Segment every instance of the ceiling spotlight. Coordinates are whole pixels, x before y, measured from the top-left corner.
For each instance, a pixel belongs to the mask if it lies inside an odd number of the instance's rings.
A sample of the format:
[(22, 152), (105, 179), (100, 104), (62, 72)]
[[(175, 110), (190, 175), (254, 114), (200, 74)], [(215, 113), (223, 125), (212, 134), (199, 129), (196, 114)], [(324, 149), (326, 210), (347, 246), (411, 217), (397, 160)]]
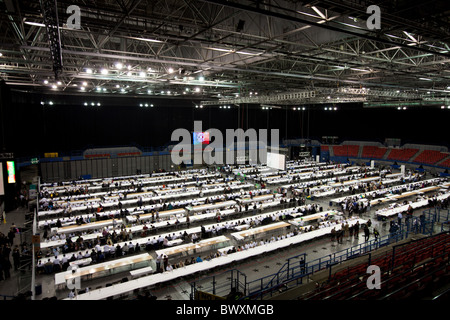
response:
[(41, 105), (45, 105), (45, 102), (43, 101), (40, 102)]
[(86, 73), (91, 74), (93, 73), (92, 69), (88, 68), (86, 69)]
[(147, 104), (146, 102), (145, 107), (148, 107), (148, 103)]
[(118, 84), (116, 84), (116, 88), (120, 88), (120, 85)]
[(325, 106), (324, 110), (328, 110), (327, 106), (326, 108)]
[(152, 104), (150, 104), (150, 107), (154, 107), (154, 105)]
[(53, 105), (53, 102), (51, 101), (49, 101), (49, 105)]
[(146, 73), (142, 71), (139, 73), (140, 78), (141, 77), (145, 77), (146, 75)]
[(304, 106), (302, 109), (303, 111), (307, 109), (305, 108)]
[(125, 92), (125, 89), (123, 88), (120, 89), (121, 92)]
[(82, 86), (80, 89), (83, 91), (85, 90), (85, 87)]
[(123, 68), (123, 64), (119, 62), (115, 64), (115, 67), (120, 70)]
[(95, 103), (93, 102), (91, 102), (91, 106), (95, 106)]
[(172, 68), (168, 68), (168, 73), (170, 74), (174, 72), (174, 69)]
[(62, 85), (62, 83), (63, 82), (59, 81), (58, 80), (57, 85)]
[(88, 103), (86, 102), (84, 102), (84, 106), (88, 106)]
[(142, 103), (138, 106), (143, 107), (143, 104)]
[(197, 79), (201, 82), (203, 82), (205, 80), (204, 76), (201, 76)]
[(101, 104), (99, 103), (97, 103), (97, 106), (101, 106)]
[(334, 110), (337, 110), (337, 107), (334, 107)]
[(196, 87), (195, 90), (195, 92), (200, 92), (200, 88), (198, 87)]
[(49, 83), (48, 80), (44, 80), (44, 84), (48, 84)]
[(57, 89), (57, 85), (53, 84), (52, 87), (53, 89)]
[(101, 74), (103, 75), (107, 75), (108, 74), (108, 70), (104, 68), (102, 69), (101, 70)]
[(87, 86), (87, 82), (83, 82), (82, 84), (83, 86)]

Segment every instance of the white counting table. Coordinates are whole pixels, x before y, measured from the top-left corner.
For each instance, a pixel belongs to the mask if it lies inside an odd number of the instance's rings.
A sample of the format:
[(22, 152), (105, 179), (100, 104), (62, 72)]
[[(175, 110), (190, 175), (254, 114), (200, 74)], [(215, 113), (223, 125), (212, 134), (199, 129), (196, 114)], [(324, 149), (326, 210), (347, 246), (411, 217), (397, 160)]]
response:
[[(197, 263), (173, 270), (173, 271), (156, 274), (143, 277), (100, 289), (92, 290), (86, 293), (77, 296), (72, 300), (101, 300), (110, 297), (125, 294), (136, 289), (153, 286), (162, 283), (199, 272), (208, 270), (216, 267), (220, 267), (235, 262), (243, 260), (286, 247), (304, 242), (330, 234), (332, 229), (340, 230), (341, 224), (336, 225), (319, 229), (287, 238), (250, 249), (233, 253), (228, 255), (224, 255), (214, 259)], [(359, 219), (347, 220), (349, 226), (356, 224), (357, 220), (361, 224), (366, 223), (366, 220)], [(69, 297), (64, 300), (71, 300)]]

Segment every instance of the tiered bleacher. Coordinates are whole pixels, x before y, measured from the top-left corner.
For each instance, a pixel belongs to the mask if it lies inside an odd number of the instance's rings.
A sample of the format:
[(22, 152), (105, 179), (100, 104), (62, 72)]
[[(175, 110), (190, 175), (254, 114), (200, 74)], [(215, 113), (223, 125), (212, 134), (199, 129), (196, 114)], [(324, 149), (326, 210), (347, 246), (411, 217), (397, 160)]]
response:
[(333, 147), (332, 145), (333, 151), (335, 156), (339, 156), (356, 157), (358, 156), (359, 148), (359, 146), (357, 145), (334, 145)]
[(362, 154), (361, 157), (363, 158), (378, 159), (382, 159), (383, 157), (386, 153), (388, 149), (383, 147), (373, 146), (363, 146)]
[(416, 158), (415, 156), (414, 162), (418, 163), (429, 164), (433, 165), (447, 157), (449, 154), (434, 150), (423, 150)]
[(348, 300), (375, 299), (379, 300), (390, 299), (424, 298), (447, 283), (450, 278), (450, 234), (446, 232), (400, 245), (382, 255), (371, 259), (370, 264), (380, 267), (381, 275), (380, 289), (368, 289), (367, 284), (367, 271), (368, 265), (367, 261), (344, 269), (333, 274), (328, 280), (313, 291), (299, 297), (300, 300)]
[(407, 161), (408, 161), (420, 150), (416, 149), (413, 149), (407, 148), (405, 149), (392, 149), (387, 157), (388, 160)]

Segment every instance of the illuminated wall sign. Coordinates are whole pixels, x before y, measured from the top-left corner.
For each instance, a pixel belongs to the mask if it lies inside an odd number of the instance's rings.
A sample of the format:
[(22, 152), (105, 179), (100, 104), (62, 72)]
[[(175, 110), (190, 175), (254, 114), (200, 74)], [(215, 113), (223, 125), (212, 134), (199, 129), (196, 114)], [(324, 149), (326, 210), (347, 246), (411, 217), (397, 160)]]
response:
[(16, 182), (15, 175), (15, 166), (14, 161), (7, 161), (7, 169), (8, 179), (8, 183), (14, 183)]

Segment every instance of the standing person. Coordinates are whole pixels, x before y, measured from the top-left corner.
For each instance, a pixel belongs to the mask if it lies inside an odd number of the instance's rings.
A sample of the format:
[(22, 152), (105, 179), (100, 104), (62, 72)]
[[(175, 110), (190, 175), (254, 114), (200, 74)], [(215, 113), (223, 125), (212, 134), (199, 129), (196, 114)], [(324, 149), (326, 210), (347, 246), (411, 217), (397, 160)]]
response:
[(398, 215), (398, 225), (401, 226), (403, 216), (401, 212), (399, 212)]
[(355, 239), (358, 239), (359, 237), (359, 230), (360, 224), (359, 226), (359, 222), (358, 220), (354, 226), (354, 235)]
[(159, 254), (156, 259), (156, 272), (157, 274), (160, 270), (162, 257), (162, 254)]
[(0, 258), (1, 259), (0, 263), (2, 266), (4, 277), (5, 280), (9, 278), (10, 278), (10, 270), (12, 266), (9, 260), (4, 256), (3, 256), (1, 257)]
[(164, 267), (163, 272), (165, 269), (166, 271), (169, 263), (168, 262), (168, 256), (166, 255), (164, 255), (163, 262)]
[(347, 222), (344, 226), (344, 235), (347, 239), (349, 236), (349, 226)]
[(17, 271), (20, 266), (20, 252), (18, 246), (16, 245), (14, 249), (12, 254), (14, 266), (14, 270)]
[(373, 233), (376, 241), (377, 239), (378, 241), (379, 234), (378, 230), (375, 228), (374, 227)]
[(369, 240), (370, 234), (369, 226), (366, 224), (365, 223), (364, 230), (365, 238), (365, 242), (367, 242)]
[(14, 240), (16, 231), (15, 228), (11, 227), (9, 232), (8, 233), (8, 239), (11, 246), (13, 245)]

